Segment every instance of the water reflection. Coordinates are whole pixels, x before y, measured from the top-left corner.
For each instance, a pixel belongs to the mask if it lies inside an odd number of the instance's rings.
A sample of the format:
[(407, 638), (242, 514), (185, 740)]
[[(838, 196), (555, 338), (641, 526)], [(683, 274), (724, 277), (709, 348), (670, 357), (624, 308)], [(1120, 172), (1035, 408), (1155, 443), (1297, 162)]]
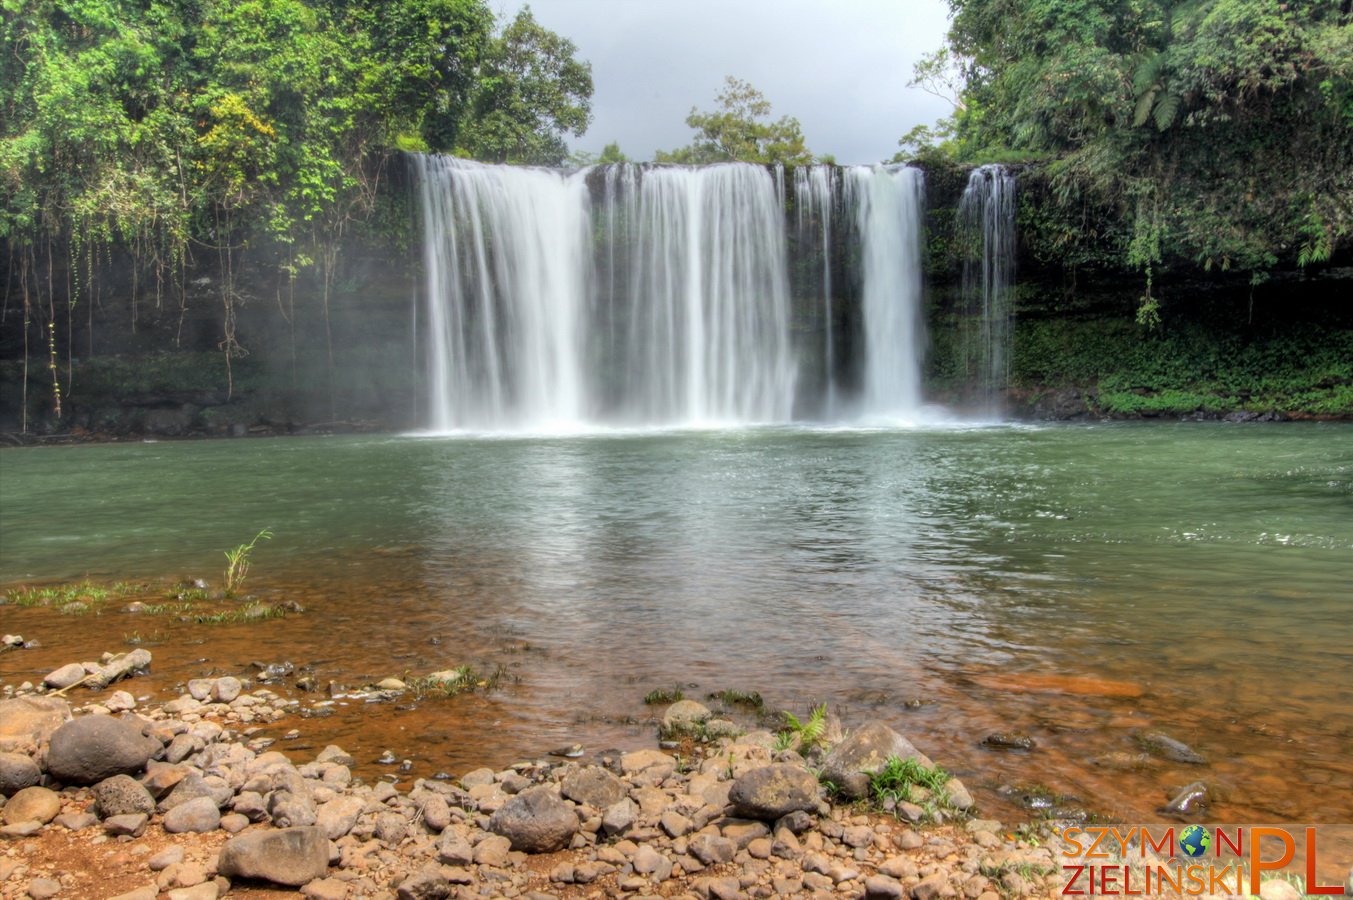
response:
[[(1044, 779), (1099, 810), (1153, 816), (1164, 792), (1201, 774), (1162, 760), (1123, 770), (1103, 760), (1140, 753), (1133, 732), (1161, 728), (1211, 758), (1204, 774), (1225, 798), (1216, 813), (1231, 820), (1349, 818), (1353, 799), (1323, 786), (1353, 781), (1353, 623), (1346, 585), (1353, 582), (1353, 468), (1348, 428), (1123, 427), (816, 432), (781, 429), (510, 440), (302, 440), (4, 451), (0, 496), (2, 577), (214, 573), (222, 551), (269, 524), (278, 536), (256, 559), (256, 589), (304, 599), (311, 612), (251, 633), (163, 651), (167, 673), (199, 674), (204, 654), (225, 671), (268, 653), (314, 665), (321, 678), (351, 681), (463, 664), (503, 665), (519, 680), (496, 695), (464, 699), (450, 744), (420, 747), (430, 765), (472, 764), (575, 740), (596, 744), (651, 740), (640, 699), (648, 689), (677, 683), (756, 690), (798, 712), (820, 700), (854, 718), (883, 715), (998, 800), (999, 785)], [(1040, 744), (1034, 754), (996, 754), (977, 745), (992, 730), (1025, 731)], [(332, 726), (349, 742), (397, 740), (389, 726), (367, 715)], [(107, 638), (70, 623), (64, 638), (100, 653)]]

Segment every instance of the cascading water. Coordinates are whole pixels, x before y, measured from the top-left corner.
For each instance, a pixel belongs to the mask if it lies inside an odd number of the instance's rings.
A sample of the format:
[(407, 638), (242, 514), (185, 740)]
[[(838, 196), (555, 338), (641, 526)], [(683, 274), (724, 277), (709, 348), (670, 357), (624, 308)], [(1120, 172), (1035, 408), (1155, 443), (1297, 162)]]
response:
[(836, 381), (837, 369), (831, 258), (832, 218), (835, 211), (834, 167), (826, 165), (800, 166), (794, 170), (794, 193), (797, 231), (801, 246), (817, 245), (821, 263), (820, 297), (817, 304), (820, 315), (822, 390), (821, 407), (825, 418), (832, 419), (835, 413), (837, 389)]
[[(596, 425), (675, 426), (788, 422), (799, 405), (832, 420), (857, 409), (867, 419), (912, 420), (920, 407), (922, 174), (910, 168), (812, 166), (796, 169), (789, 186), (783, 169), (736, 163), (697, 168), (619, 165), (573, 173), (480, 164), (433, 156), (416, 156), (424, 233), (423, 342), (431, 430), (567, 430)], [(796, 272), (815, 283), (791, 297), (787, 230), (796, 227)], [(787, 224), (783, 206), (787, 186), (793, 193), (799, 219)], [(799, 353), (822, 377), (799, 378)], [(858, 271), (832, 269), (859, 255)], [(837, 236), (860, 242), (857, 255), (844, 245)]]
[[(617, 412), (619, 420), (631, 424), (685, 424), (783, 422), (791, 417), (796, 372), (790, 345), (786, 248), (781, 202), (770, 173), (762, 167), (735, 164), (698, 168), (657, 168), (635, 173), (629, 165), (618, 178), (607, 177), (605, 207), (623, 205), (625, 230), (628, 297), (613, 306), (607, 328), (625, 335), (622, 377), (626, 384)], [(617, 281), (623, 277), (612, 269), (603, 277)], [(617, 199), (611, 191), (623, 188), (629, 195)]]
[(922, 406), (920, 361), (925, 343), (920, 307), (922, 291), (921, 266), (924, 195), (924, 176), (919, 168), (852, 167), (846, 171), (846, 193), (855, 211), (855, 224), (861, 241), (865, 347), (862, 410), (867, 419), (913, 420)]
[(544, 170), (484, 165), (436, 156), (417, 156), (423, 213), (427, 308), (430, 425), (434, 431), (574, 426), (583, 419), (585, 383), (582, 365), (582, 324), (587, 305), (589, 218), (585, 181)]
[(987, 165), (972, 171), (959, 206), (959, 220), (967, 247), (963, 277), (963, 294), (969, 304), (968, 319), (972, 333), (965, 342), (969, 358), (969, 369), (975, 381), (981, 405), (989, 412), (999, 411), (1002, 394), (1009, 380), (1011, 329), (1014, 310), (1013, 293), (1015, 258), (1015, 176), (1000, 165)]

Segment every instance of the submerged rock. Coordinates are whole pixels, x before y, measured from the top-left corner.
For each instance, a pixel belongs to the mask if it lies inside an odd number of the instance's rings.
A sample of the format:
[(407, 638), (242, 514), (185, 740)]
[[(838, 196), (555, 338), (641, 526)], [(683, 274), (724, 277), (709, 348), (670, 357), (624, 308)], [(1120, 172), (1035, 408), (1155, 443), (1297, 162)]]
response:
[(1135, 738), (1142, 747), (1153, 754), (1178, 762), (1195, 765), (1203, 765), (1208, 764), (1206, 758), (1187, 745), (1160, 732), (1138, 733)]
[(1036, 748), (1036, 743), (1032, 737), (1023, 734), (1011, 732), (996, 732), (987, 735), (981, 742), (983, 746), (995, 749), (1002, 749), (1028, 751)]
[(1191, 815), (1208, 806), (1210, 798), (1208, 786), (1200, 780), (1190, 784), (1174, 795), (1172, 799), (1161, 809), (1161, 813), (1184, 816)]

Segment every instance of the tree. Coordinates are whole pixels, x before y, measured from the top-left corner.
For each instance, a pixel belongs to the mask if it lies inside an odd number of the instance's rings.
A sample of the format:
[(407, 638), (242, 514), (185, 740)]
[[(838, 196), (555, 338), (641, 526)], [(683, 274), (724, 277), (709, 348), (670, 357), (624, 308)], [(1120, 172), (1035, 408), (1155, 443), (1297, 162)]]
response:
[(685, 123), (698, 132), (691, 145), (669, 152), (658, 152), (657, 162), (696, 164), (737, 161), (765, 164), (805, 165), (814, 162), (813, 154), (807, 149), (798, 119), (786, 116), (770, 121), (771, 103), (749, 83), (727, 76), (721, 93), (716, 97), (719, 107), (715, 110), (702, 113), (693, 108)]
[[(950, 0), (954, 14), (948, 38), (948, 55), (962, 63), (965, 83), (954, 119), (953, 151), (964, 160), (1018, 156), (1046, 161), (1054, 194), (1068, 213), (1061, 237), (1069, 247), (1079, 241), (1087, 207), (1124, 223), (1113, 249), (1119, 263), (1146, 271), (1171, 266), (1250, 270), (1256, 278), (1280, 261), (1304, 265), (1330, 258), (1353, 234), (1353, 15), (1348, 2), (1275, 3), (1270, 0), (1045, 0), (1021, 5), (995, 0)], [(916, 73), (923, 83), (935, 67)]]
[(570, 165), (579, 168), (594, 165), (605, 165), (627, 163), (633, 161), (621, 151), (618, 142), (612, 141), (604, 146), (600, 154), (591, 153), (586, 151), (576, 151), (570, 155), (568, 161)]
[(590, 64), (576, 59), (576, 45), (538, 24), (527, 6), (488, 44), (474, 84), (457, 140), (457, 153), (490, 162), (558, 166), (564, 163), (568, 155), (564, 134), (582, 135), (591, 120), (590, 102), (593, 86)]

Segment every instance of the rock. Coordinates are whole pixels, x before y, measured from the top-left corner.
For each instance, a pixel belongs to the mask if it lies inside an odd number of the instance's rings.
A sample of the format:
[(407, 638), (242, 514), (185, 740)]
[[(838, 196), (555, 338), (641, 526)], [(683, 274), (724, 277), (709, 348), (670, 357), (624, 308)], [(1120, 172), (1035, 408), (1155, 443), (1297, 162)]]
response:
[(495, 782), (495, 774), (492, 769), (483, 767), (478, 769), (473, 770), (465, 775), (460, 779), (461, 785), (467, 790), (482, 786), (492, 786)]
[(25, 696), (0, 701), (0, 752), (26, 752), (46, 743), (60, 726), (71, 719), (70, 704), (61, 699), (48, 697)]
[(328, 869), (329, 855), (329, 841), (318, 827), (293, 827), (260, 831), (238, 835), (228, 840), (220, 851), (217, 867), (219, 874), (234, 878), (255, 878), (295, 887), (324, 876)]
[(314, 824), (321, 829), (330, 840), (337, 840), (350, 832), (354, 826), (365, 805), (364, 801), (359, 797), (351, 795), (341, 795), (318, 807)]
[(103, 827), (108, 834), (115, 836), (138, 836), (143, 833), (149, 818), (146, 814), (137, 813), (109, 817), (104, 820)]
[(814, 826), (814, 818), (802, 810), (789, 813), (775, 823), (773, 830), (777, 833), (782, 829), (786, 829), (793, 834), (800, 835)]
[(985, 736), (981, 742), (983, 746), (994, 749), (1004, 749), (1028, 751), (1035, 748), (1036, 743), (1032, 737), (1022, 734), (1010, 732), (995, 732)]
[(83, 681), (88, 673), (80, 663), (71, 663), (60, 667), (44, 676), (44, 683), (54, 689), (65, 689), (73, 686)]
[(147, 866), (153, 871), (161, 871), (171, 866), (182, 862), (184, 858), (184, 847), (177, 845), (173, 845), (152, 856), (147, 862)]
[(309, 900), (346, 900), (349, 896), (349, 888), (346, 882), (337, 878), (322, 878), (307, 883), (301, 890), (301, 894)]
[(437, 856), (440, 862), (450, 866), (468, 866), (472, 864), (474, 859), (473, 849), (466, 838), (453, 830), (448, 829), (441, 836), (437, 845)]
[(440, 795), (434, 794), (422, 803), (421, 812), (424, 824), (430, 832), (439, 834), (450, 824), (452, 819), (449, 804), (445, 798)]
[(41, 772), (37, 764), (27, 754), (6, 752), (0, 754), (0, 796), (9, 797), (25, 788), (37, 785), (41, 779)]
[(350, 767), (355, 764), (355, 758), (339, 747), (335, 745), (328, 745), (320, 752), (316, 758), (316, 762), (321, 764), (328, 763), (341, 766)]
[(129, 711), (135, 709), (137, 704), (135, 698), (127, 691), (120, 690), (114, 692), (104, 701), (103, 706), (111, 712), (118, 712)]
[(220, 824), (221, 814), (214, 800), (209, 797), (198, 797), (174, 807), (164, 815), (162, 824), (165, 831), (169, 833), (203, 833), (215, 830)]
[(54, 879), (42, 878), (34, 878), (29, 883), (26, 894), (33, 900), (49, 900), (59, 894), (62, 888), (60, 882)]
[[(926, 877), (911, 889), (911, 896), (916, 900), (934, 900), (945, 895), (946, 891), (949, 887), (947, 873), (940, 871)], [(1017, 896), (1023, 893), (1022, 885), (1018, 887), (1012, 886), (1006, 888), (1010, 893)]]
[(1206, 765), (1206, 758), (1185, 744), (1159, 732), (1148, 732), (1135, 735), (1136, 739), (1141, 746), (1149, 752), (1177, 762), (1196, 765)]
[(117, 895), (108, 900), (155, 900), (158, 895), (158, 889), (154, 886), (147, 886), (132, 891)]
[(0, 821), (12, 825), (32, 821), (45, 825), (53, 820), (61, 811), (60, 796), (48, 788), (32, 785), (15, 793), (0, 810)]
[(402, 691), (406, 690), (407, 686), (405, 682), (397, 678), (391, 677), (387, 677), (376, 684), (377, 689), (385, 691)]
[(639, 807), (631, 798), (625, 798), (605, 809), (603, 813), (601, 826), (606, 835), (612, 836), (623, 834), (632, 827), (638, 819)]
[(665, 732), (678, 731), (701, 723), (711, 718), (711, 710), (696, 701), (683, 699), (671, 704), (665, 711), (662, 722), (662, 727)]
[(77, 812), (63, 813), (57, 816), (52, 822), (66, 828), (71, 831), (80, 831), (98, 824), (98, 818), (90, 812)]
[(140, 813), (151, 815), (155, 809), (155, 800), (141, 783), (126, 774), (109, 777), (95, 785), (92, 790), (97, 814), (104, 818), (111, 816)]
[(232, 676), (224, 676), (215, 680), (210, 691), (210, 698), (216, 702), (230, 703), (240, 696), (243, 686), (240, 680)]
[(974, 805), (974, 799), (961, 780), (955, 777), (948, 780), (943, 787), (949, 799), (949, 804), (956, 810), (963, 812), (971, 810)]
[(539, 787), (524, 791), (513, 797), (491, 816), (488, 827), (493, 833), (509, 838), (512, 849), (533, 853), (553, 852), (567, 846), (573, 835), (579, 830), (580, 822), (575, 811), (548, 787)]
[(675, 772), (675, 762), (673, 758), (659, 750), (645, 749), (621, 755), (621, 773), (632, 777), (641, 775), (643, 783), (656, 784)]
[(445, 900), (453, 895), (453, 888), (450, 882), (437, 868), (429, 866), (409, 876), (400, 882), (396, 889), (396, 895), (399, 900)]
[(189, 887), (170, 890), (167, 894), (168, 900), (217, 900), (221, 889), (213, 882), (206, 882)]
[(473, 857), (474, 863), (494, 867), (501, 867), (506, 865), (511, 847), (511, 841), (506, 837), (498, 835), (492, 835), (480, 841), (474, 848)]
[(749, 771), (735, 779), (729, 793), (729, 800), (738, 816), (764, 820), (775, 820), (793, 811), (814, 811), (818, 805), (818, 782), (812, 774), (804, 769), (786, 764), (774, 764)]
[(1175, 794), (1160, 812), (1180, 816), (1189, 816), (1208, 806), (1209, 802), (1209, 793), (1207, 785), (1203, 782), (1199, 781), (1190, 784)]
[(622, 800), (627, 795), (627, 787), (621, 779), (605, 769), (597, 766), (589, 766), (570, 770), (561, 782), (561, 792), (564, 797), (600, 810), (604, 810)]
[(672, 863), (649, 844), (645, 843), (640, 845), (633, 856), (632, 863), (634, 871), (641, 875), (652, 876), (654, 880), (659, 882), (664, 881), (672, 874)]
[(933, 763), (908, 741), (888, 726), (879, 722), (870, 722), (852, 734), (832, 749), (823, 762), (822, 778), (834, 784), (841, 793), (852, 799), (862, 799), (868, 796), (869, 776), (883, 767), (890, 757), (911, 758), (928, 768), (933, 768)]
[(137, 772), (144, 768), (150, 757), (162, 748), (159, 742), (143, 735), (132, 722), (107, 716), (87, 716), (66, 722), (52, 734), (47, 759), (48, 770), (53, 777), (63, 782), (80, 785), (94, 784), (114, 775)]
[(42, 823), (35, 820), (30, 820), (12, 824), (0, 825), (0, 838), (9, 839), (20, 839), (29, 837), (40, 832), (44, 827)]
[(874, 875), (865, 880), (865, 900), (905, 900), (907, 894), (902, 884), (894, 879), (883, 875)]
[(103, 688), (117, 680), (148, 669), (152, 660), (151, 653), (143, 648), (138, 648), (128, 653), (120, 656), (103, 666), (96, 672), (91, 675), (87, 683), (92, 688)]
[(167, 812), (177, 806), (199, 797), (210, 797), (219, 807), (231, 801), (234, 791), (219, 779), (214, 777), (210, 780), (194, 772), (187, 775), (158, 803), (159, 811)]
[(277, 790), (268, 795), (268, 812), (275, 825), (285, 828), (290, 827), (311, 826), (317, 824), (317, 813), (314, 802), (306, 795), (284, 790)]
[(737, 851), (736, 843), (726, 838), (706, 833), (701, 833), (688, 842), (688, 852), (703, 864), (708, 866), (731, 862)]

